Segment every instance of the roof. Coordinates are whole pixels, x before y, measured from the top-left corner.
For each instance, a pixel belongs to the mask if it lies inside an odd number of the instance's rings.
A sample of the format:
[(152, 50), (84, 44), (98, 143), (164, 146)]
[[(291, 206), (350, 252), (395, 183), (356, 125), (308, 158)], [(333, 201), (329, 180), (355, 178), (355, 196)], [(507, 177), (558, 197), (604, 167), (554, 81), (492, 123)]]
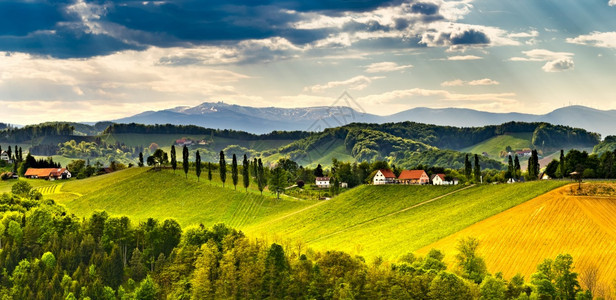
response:
[(25, 176), (50, 177), (51, 176), (59, 176), (66, 171), (66, 168), (28, 168), (27, 172), (26, 170)]
[(398, 178), (398, 179), (405, 180), (416, 180), (420, 179), (423, 174), (426, 174), (424, 170), (403, 170)]
[(383, 174), (385, 178), (396, 178), (396, 175), (390, 170), (382, 169), (378, 170)]
[(328, 177), (316, 177), (316, 181), (330, 181), (330, 178)]
[(431, 178), (432, 180), (436, 177), (438, 176), (443, 181), (445, 181), (445, 176), (447, 175), (440, 173), (438, 174), (433, 174)]

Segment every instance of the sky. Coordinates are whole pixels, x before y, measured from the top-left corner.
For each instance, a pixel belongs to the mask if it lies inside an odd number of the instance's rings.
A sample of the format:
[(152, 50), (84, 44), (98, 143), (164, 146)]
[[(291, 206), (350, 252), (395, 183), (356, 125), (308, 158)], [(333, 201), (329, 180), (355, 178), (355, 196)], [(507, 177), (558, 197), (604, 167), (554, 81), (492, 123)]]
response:
[(333, 1), (266, 0), (86, 1), (10, 1), (0, 0), (0, 123), (29, 124), (45, 121), (89, 121), (112, 120), (146, 111), (216, 102), (262, 107), (299, 107), (331, 105), (346, 90), (362, 111), (385, 116), (414, 107), (460, 107), (495, 112), (518, 112), (542, 114), (567, 105), (584, 105), (599, 109), (616, 109), (616, 0), (524, 0), (508, 1), (486, 0), (399, 0), (379, 1), (357, 0)]

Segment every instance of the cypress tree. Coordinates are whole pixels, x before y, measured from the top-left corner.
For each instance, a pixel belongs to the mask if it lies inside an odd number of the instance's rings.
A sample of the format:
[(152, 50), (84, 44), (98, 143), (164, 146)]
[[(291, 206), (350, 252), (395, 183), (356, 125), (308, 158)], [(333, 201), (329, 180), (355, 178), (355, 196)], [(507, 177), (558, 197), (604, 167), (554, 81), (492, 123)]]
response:
[(141, 151), (139, 154), (139, 164), (138, 162), (139, 167), (143, 167), (144, 165), (144, 159), (143, 154)]
[(183, 169), (185, 173), (186, 179), (189, 169), (189, 152), (187, 147), (186, 144), (183, 148)]
[(565, 166), (565, 159), (564, 150), (561, 149), (560, 152), (560, 156), (559, 165), (561, 172), (560, 170), (561, 176), (561, 178), (564, 178), (566, 173)]
[(247, 193), (247, 189), (250, 183), (249, 168), (249, 164), (246, 153), (245, 155), (244, 153), (243, 162), (243, 168), (242, 172), (243, 180), (243, 185), (245, 188), (245, 189)]
[(212, 166), (210, 162), (208, 162), (208, 179), (210, 182), (211, 185), (212, 177)]
[(519, 159), (517, 155), (516, 154), (514, 161), (514, 166), (515, 174), (514, 176), (517, 180), (520, 176), (521, 172), (521, 167)]
[(219, 166), (219, 170), (220, 178), (223, 184), (223, 188), (224, 187), (226, 179), (226, 162), (224, 153), (221, 149), (220, 153)]
[(505, 177), (509, 178), (513, 178), (514, 176), (514, 172), (515, 172), (513, 160), (511, 155), (509, 155), (508, 158), (508, 176)]
[(199, 151), (196, 151), (196, 160), (195, 165), (196, 169), (196, 173), (198, 180), (199, 181), (200, 181), (201, 169), (201, 159)]
[(6, 151), (10, 160), (11, 156), (12, 158), (12, 149), (10, 145), (8, 146), (8, 150)]
[(257, 180), (258, 188), (262, 196), (262, 193), (267, 181), (265, 177), (265, 173), (264, 168), (262, 162), (262, 161), (259, 157), (258, 162)]
[(233, 154), (232, 159), (232, 180), (234, 187), (235, 191), (236, 190), (238, 182), (238, 178), (239, 174), (238, 169), (237, 159), (235, 154)]
[(477, 154), (475, 154), (474, 159), (475, 164), (474, 165), (474, 177), (476, 182), (480, 182), (481, 170), (479, 162), (479, 158)]
[(253, 166), (253, 174), (252, 174), (256, 179), (258, 175), (258, 163), (257, 158), (254, 158), (252, 168)]
[(174, 174), (177, 167), (177, 163), (176, 150), (174, 145), (172, 145), (171, 148), (171, 165), (174, 172)]
[(467, 153), (465, 157), (465, 161), (464, 165), (465, 165), (464, 173), (468, 180), (472, 179), (471, 178), (472, 171), (472, 167), (471, 163), (469, 159), (469, 155)]

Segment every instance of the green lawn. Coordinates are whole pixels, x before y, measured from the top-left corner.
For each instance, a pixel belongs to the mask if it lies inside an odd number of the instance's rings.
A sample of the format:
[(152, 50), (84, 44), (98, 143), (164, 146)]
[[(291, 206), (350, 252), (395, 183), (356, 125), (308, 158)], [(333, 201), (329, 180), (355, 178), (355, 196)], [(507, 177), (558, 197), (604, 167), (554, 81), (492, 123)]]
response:
[(225, 188), (205, 181), (197, 182), (194, 177), (185, 178), (183, 173), (178, 172), (174, 174), (171, 170), (152, 171), (148, 168), (133, 168), (127, 170), (82, 180), (68, 182), (64, 184), (59, 194), (48, 196), (66, 207), (70, 212), (80, 216), (89, 216), (94, 210), (105, 210), (113, 215), (126, 215), (137, 221), (142, 221), (150, 217), (161, 219), (174, 218), (183, 226), (202, 224), (206, 226), (222, 223), (241, 229), (248, 225), (260, 222), (311, 205), (317, 202), (283, 198), (279, 200), (266, 194), (262, 196), (254, 192), (235, 191), (229, 187)]
[(390, 216), (385, 215), (452, 191), (458, 187), (428, 186), (362, 186), (324, 204), (287, 219), (280, 220), (274, 223), (257, 224), (246, 229), (251, 234), (268, 233), (291, 240), (302, 241), (313, 248), (343, 250), (370, 257), (379, 256), (392, 258), (413, 251), (489, 217), (567, 183), (558, 181), (546, 181), (507, 185), (487, 185), (471, 187), (434, 201)]

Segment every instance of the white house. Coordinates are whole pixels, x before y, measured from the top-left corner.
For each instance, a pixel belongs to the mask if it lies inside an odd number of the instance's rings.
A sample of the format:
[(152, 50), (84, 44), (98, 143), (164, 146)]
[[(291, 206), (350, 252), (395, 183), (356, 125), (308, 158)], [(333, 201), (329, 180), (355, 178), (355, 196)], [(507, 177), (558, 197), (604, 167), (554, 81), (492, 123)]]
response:
[(10, 162), (10, 158), (7, 152), (6, 151), (2, 151), (0, 154), (0, 160), (3, 160), (7, 162)]
[(315, 179), (315, 183), (317, 187), (322, 188), (329, 188), (330, 186), (330, 178), (328, 177), (318, 177)]
[(348, 188), (348, 183), (346, 182), (341, 182), (340, 184), (340, 188)]
[(390, 170), (389, 170), (382, 169), (377, 171), (377, 172), (373, 178), (373, 184), (376, 185), (391, 184), (396, 182), (396, 177), (394, 173)]
[(445, 174), (433, 174), (431, 180), (433, 185), (445, 185), (446, 180), (445, 179)]

